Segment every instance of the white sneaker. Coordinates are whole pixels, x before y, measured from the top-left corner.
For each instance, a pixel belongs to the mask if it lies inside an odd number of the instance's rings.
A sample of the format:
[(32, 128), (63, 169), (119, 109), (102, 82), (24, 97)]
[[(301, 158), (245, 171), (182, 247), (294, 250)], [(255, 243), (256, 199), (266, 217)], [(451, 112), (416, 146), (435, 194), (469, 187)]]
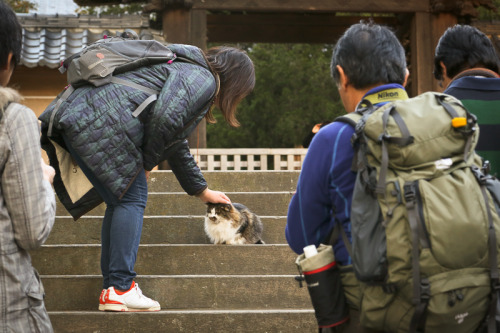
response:
[(116, 291), (114, 287), (110, 287), (105, 294), (105, 298), (104, 311), (123, 311), (127, 312), (144, 311), (158, 311), (161, 309), (159, 303), (143, 295), (141, 290), (138, 285), (138, 284), (133, 281), (130, 289), (123, 293)]
[(105, 294), (107, 290), (108, 289), (103, 289), (100, 295), (99, 300), (99, 311), (104, 311), (105, 299)]

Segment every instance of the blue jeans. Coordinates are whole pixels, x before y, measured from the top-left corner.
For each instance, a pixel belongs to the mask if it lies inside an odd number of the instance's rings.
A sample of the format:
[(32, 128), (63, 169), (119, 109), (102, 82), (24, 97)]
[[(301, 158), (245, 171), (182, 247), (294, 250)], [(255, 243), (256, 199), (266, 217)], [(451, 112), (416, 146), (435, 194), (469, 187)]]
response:
[(134, 270), (142, 229), (144, 212), (147, 202), (148, 190), (145, 172), (140, 172), (128, 189), (124, 196), (120, 200), (107, 188), (100, 182), (91, 170), (87, 167), (69, 144), (68, 139), (64, 137), (66, 145), (72, 156), (106, 204), (106, 208), (103, 220), (101, 232), (101, 269), (103, 277), (103, 288), (106, 289), (112, 286), (116, 289), (121, 290), (128, 290), (137, 274)]

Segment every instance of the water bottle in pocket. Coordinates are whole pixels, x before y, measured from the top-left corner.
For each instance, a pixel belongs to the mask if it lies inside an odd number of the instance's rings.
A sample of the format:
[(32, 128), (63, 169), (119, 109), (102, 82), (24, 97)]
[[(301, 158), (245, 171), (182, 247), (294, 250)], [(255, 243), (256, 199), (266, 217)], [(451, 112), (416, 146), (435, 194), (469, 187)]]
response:
[(331, 245), (320, 244), (317, 250), (314, 245), (304, 248), (304, 253), (297, 257), (296, 262), (301, 276), (305, 280), (312, 303), (320, 332), (339, 326), (345, 323), (349, 320), (349, 307), (346, 301), (342, 286), (340, 270), (335, 260), (333, 249)]

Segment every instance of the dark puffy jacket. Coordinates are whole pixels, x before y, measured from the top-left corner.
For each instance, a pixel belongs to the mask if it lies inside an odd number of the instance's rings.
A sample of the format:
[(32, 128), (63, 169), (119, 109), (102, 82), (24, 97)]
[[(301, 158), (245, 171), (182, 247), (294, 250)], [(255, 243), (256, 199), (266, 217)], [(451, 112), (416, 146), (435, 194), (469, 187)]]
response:
[[(77, 89), (63, 103), (54, 116), (52, 140), (64, 147), (63, 134), (70, 140), (72, 147), (102, 183), (118, 197), (122, 197), (139, 172), (150, 170), (166, 159), (183, 188), (190, 195), (201, 193), (207, 186), (206, 182), (189, 150), (186, 138), (203, 118), (212, 104), (216, 91), (216, 81), (208, 66), (201, 50), (193, 46), (174, 44), (169, 46), (178, 56), (188, 58), (200, 65), (178, 60), (170, 64), (161, 64), (139, 68), (116, 76), (159, 91), (158, 100), (142, 113), (139, 118), (132, 117), (132, 112), (148, 97), (147, 93), (127, 86), (111, 83), (100, 87), (84, 86)], [(60, 199), (73, 216), (77, 218), (101, 202), (94, 196), (85, 198), (82, 202), (72, 204), (65, 198), (64, 190), (54, 184)], [(53, 166), (58, 170), (54, 157), (55, 152), (47, 136), (47, 130), (55, 103), (52, 103), (39, 118), (42, 123), (42, 146), (47, 152)]]

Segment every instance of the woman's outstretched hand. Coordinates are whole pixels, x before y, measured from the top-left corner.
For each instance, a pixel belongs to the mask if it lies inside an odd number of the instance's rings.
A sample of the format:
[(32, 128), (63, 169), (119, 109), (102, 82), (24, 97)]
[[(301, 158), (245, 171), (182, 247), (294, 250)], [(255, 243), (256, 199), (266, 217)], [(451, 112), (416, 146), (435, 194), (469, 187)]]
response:
[(205, 203), (219, 203), (230, 204), (231, 200), (222, 192), (218, 191), (213, 191), (207, 188), (200, 194), (196, 196)]

